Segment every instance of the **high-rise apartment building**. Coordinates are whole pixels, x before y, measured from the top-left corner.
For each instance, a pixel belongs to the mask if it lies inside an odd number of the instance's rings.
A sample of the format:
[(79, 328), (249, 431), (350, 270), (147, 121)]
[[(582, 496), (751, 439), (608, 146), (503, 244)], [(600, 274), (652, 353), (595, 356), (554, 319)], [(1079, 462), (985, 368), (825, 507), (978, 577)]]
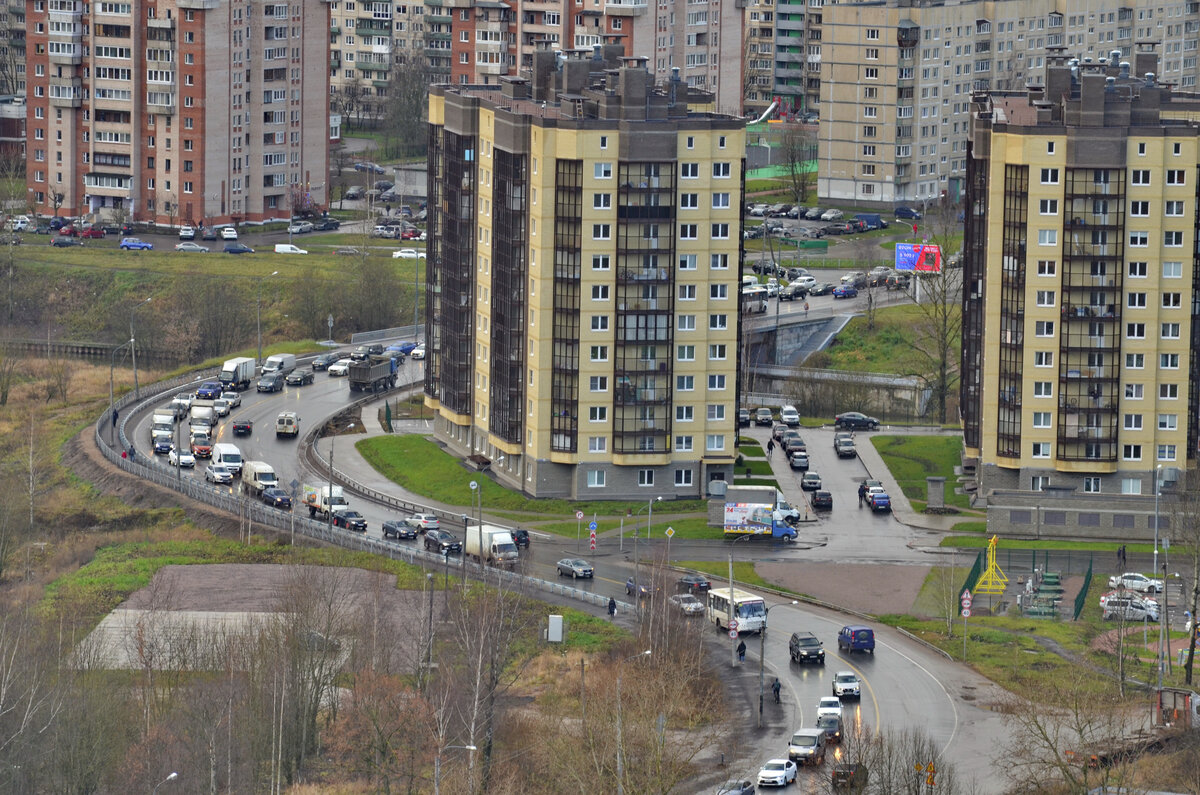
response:
[[(641, 5), (647, 12), (632, 19), (632, 55), (644, 58), (657, 81), (664, 84), (676, 75), (689, 87), (709, 92), (713, 95), (712, 107), (716, 112), (729, 115), (744, 115), (748, 105), (765, 107), (770, 101), (770, 56), (764, 52), (773, 34), (771, 19), (763, 20), (763, 14), (771, 15), (771, 6), (764, 0), (712, 0), (682, 4), (658, 0)], [(766, 62), (757, 66), (754, 74), (748, 73), (748, 59)], [(751, 13), (747, 7), (752, 3), (762, 3), (763, 10)]]
[(328, 5), (320, 0), (265, 3), (180, 0), (84, 3), (80, 0), (27, 0), (27, 184), (37, 212), (137, 220), (164, 225), (205, 222), (236, 222), (288, 217), (297, 205), (325, 205), (329, 132), (326, 56), (330, 26)]
[[(1193, 121), (1200, 107), (1197, 95), (1182, 96), (1157, 80), (1157, 59), (1151, 45), (1139, 45), (1132, 65), (1077, 63), (1053, 54), (1044, 79), (1024, 91), (975, 94), (968, 152), (961, 401), (967, 455), (976, 459), (983, 494), (1006, 489), (1084, 495), (1096, 511), (1095, 495), (1154, 495), (1156, 482), (1174, 482), (1194, 458), (1200, 433), (1200, 341), (1196, 299), (1200, 269), (1197, 253), (1200, 135)], [(1107, 512), (1079, 524), (1121, 531)], [(1135, 521), (1145, 530), (1146, 504)]]
[(658, 87), (640, 59), (618, 59), (608, 50), (603, 61), (535, 53), (531, 80), (510, 76), (499, 86), (433, 85), (430, 98), (427, 404), (436, 410), (435, 433), (453, 452), (486, 458), (501, 481), (530, 495), (599, 498), (702, 495), (710, 479), (731, 479), (735, 452), (739, 305), (738, 272), (745, 141), (743, 120), (689, 110), (687, 86), (677, 80)]
[[(965, 147), (972, 91), (1021, 89), (1028, 79), (1040, 79), (1048, 55), (1063, 47), (1091, 64), (1109, 60), (1113, 50), (1119, 51), (1118, 62), (1129, 59), (1135, 42), (1159, 41), (1162, 57), (1158, 79), (1191, 91), (1197, 84), (1197, 45), (1200, 38), (1200, 2), (1186, 2), (1164, 5), (1143, 0), (1101, 0), (1083, 7), (1065, 0), (1026, 0), (910, 3), (903, 0), (827, 4), (811, 0), (804, 21), (807, 67), (818, 66), (820, 78), (806, 80), (803, 109), (820, 111), (818, 195), (831, 200), (915, 205), (940, 200), (961, 201), (966, 174)], [(784, 94), (779, 69), (794, 75), (790, 46), (776, 49), (777, 91)], [(785, 31), (780, 27), (778, 43), (782, 44)]]

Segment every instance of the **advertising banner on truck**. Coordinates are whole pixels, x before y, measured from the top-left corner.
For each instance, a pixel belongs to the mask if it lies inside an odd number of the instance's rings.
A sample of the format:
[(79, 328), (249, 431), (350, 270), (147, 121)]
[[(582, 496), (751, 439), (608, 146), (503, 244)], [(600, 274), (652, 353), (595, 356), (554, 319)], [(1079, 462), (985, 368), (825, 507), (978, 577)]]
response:
[(894, 267), (896, 271), (941, 273), (941, 254), (940, 247), (936, 245), (897, 243), (895, 250), (895, 263)]
[(725, 503), (724, 533), (728, 535), (762, 534), (769, 535), (773, 533), (773, 505), (761, 503)]

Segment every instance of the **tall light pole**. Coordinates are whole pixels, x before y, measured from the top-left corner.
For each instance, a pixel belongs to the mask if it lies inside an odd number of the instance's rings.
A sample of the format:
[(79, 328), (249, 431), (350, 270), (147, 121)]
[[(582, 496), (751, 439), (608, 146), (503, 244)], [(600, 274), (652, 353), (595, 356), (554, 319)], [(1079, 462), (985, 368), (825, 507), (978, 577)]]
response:
[[(760, 685), (758, 719), (758, 727), (761, 728), (763, 724), (764, 698), (764, 670), (765, 648), (765, 636), (767, 629), (769, 613), (772, 608), (779, 605), (766, 606), (764, 613), (764, 622), (763, 627), (760, 632), (760, 668), (759, 673)], [(790, 605), (798, 605), (798, 600), (791, 600)]]
[(267, 277), (258, 277), (257, 293), (256, 300), (256, 312), (257, 342), (258, 342), (256, 366), (261, 368), (262, 360), (262, 346), (261, 313), (261, 287), (264, 278), (272, 277), (278, 274), (278, 271), (274, 271)]
[[(481, 490), (477, 481), (471, 480), (469, 484), (472, 494), (472, 501), (476, 506), (477, 531), (479, 544), (478, 548), (480, 565), (482, 570), (484, 559), (484, 553), (482, 547)], [(464, 529), (464, 545), (466, 542), (466, 526)], [(465, 561), (466, 555), (463, 556)]]
[(152, 791), (152, 795), (156, 795), (159, 788), (164, 784), (168, 782), (173, 781), (178, 777), (178, 772), (172, 772), (162, 781), (157, 784)]
[(651, 655), (651, 649), (646, 650), (622, 660), (618, 665), (617, 684), (617, 794), (624, 795), (623, 782), (623, 759), (622, 744), (623, 720), (621, 687), (623, 664), (632, 660)]
[[(731, 625), (733, 619), (734, 591), (733, 566), (733, 545), (741, 541), (752, 537), (748, 534), (735, 539), (730, 545), (728, 575), (729, 583), (729, 590), (727, 602), (727, 626)], [(731, 642), (731, 667), (737, 666), (737, 661), (736, 642)], [(734, 636), (730, 641), (736, 641), (738, 637)]]
[[(128, 346), (132, 346), (134, 340), (130, 340), (114, 348), (111, 353), (110, 358), (110, 396), (109, 413), (111, 417), (115, 404), (114, 389), (115, 353)], [(110, 435), (111, 443), (115, 443), (115, 431), (116, 421), (112, 422), (112, 431)]]
[[(1158, 576), (1159, 518), (1160, 479), (1162, 464), (1157, 464), (1155, 472), (1155, 493), (1154, 536), (1154, 577)], [(1165, 620), (1165, 609), (1160, 607), (1160, 635), (1157, 650), (1158, 690), (1162, 690), (1163, 674), (1163, 658), (1164, 654), (1163, 643), (1163, 628)], [(1164, 571), (1163, 586), (1163, 593), (1165, 594), (1166, 580)]]
[[(334, 472), (333, 465), (334, 443), (337, 434), (331, 434), (330, 439), (329, 462), (329, 482), (327, 492), (327, 524), (328, 532), (332, 535), (332, 519), (333, 515), (332, 504), (332, 491), (334, 484)], [(350, 431), (356, 427), (356, 423), (350, 423), (345, 430)]]
[(438, 750), (438, 752), (435, 756), (434, 787), (434, 795), (440, 795), (440, 765), (441, 753), (446, 750), (457, 749), (467, 750), (473, 752), (478, 749), (473, 745), (448, 745)]
[(135, 398), (140, 399), (140, 391), (137, 372), (135, 336), (134, 329), (134, 315), (138, 309), (151, 301), (153, 297), (148, 297), (143, 301), (134, 306), (130, 313), (130, 342), (132, 353), (132, 359), (133, 371), (135, 382)]

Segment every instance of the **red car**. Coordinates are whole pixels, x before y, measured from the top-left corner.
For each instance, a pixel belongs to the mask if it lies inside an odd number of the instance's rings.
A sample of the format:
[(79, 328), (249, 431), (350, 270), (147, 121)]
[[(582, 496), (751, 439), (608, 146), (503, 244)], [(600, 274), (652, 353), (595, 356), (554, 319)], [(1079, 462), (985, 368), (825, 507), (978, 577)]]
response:
[(66, 224), (57, 231), (57, 236), (70, 237), (78, 237), (79, 234), (72, 224)]
[(101, 239), (105, 238), (105, 232), (101, 229), (93, 227), (84, 230), (80, 235), (82, 238), (89, 239)]
[(421, 239), (422, 232), (420, 230), (412, 229), (407, 229), (401, 233), (400, 239), (405, 240), (417, 240)]

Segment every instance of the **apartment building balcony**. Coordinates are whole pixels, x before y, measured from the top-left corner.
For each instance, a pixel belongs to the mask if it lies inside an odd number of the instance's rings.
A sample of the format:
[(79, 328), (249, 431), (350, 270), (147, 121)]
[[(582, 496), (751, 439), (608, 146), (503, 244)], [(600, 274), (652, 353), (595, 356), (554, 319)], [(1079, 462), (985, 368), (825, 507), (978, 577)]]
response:
[(792, 31), (802, 31), (806, 28), (803, 18), (790, 19), (781, 15), (776, 18), (775, 27), (777, 31), (783, 30)]
[(342, 29), (341, 26), (334, 21), (331, 20), (330, 27), (330, 34), (340, 34)]
[(806, 63), (810, 65), (815, 65), (819, 67), (821, 60), (821, 54), (810, 54), (806, 56)]
[(389, 23), (382, 23), (376, 20), (363, 20), (359, 19), (356, 24), (355, 31), (356, 35), (363, 36), (368, 36), (391, 37), (391, 27)]
[(507, 66), (503, 63), (476, 63), (476, 71), (478, 74), (498, 76), (507, 74)]
[(372, 72), (387, 69), (386, 65), (373, 62), (361, 61), (355, 61), (354, 66), (357, 70), (365, 72)]
[(79, 65), (82, 61), (82, 44), (79, 42), (67, 43), (52, 41), (50, 47), (48, 47), (48, 59), (51, 64), (68, 65)]
[(648, 7), (646, 2), (639, 2), (628, 0), (610, 0), (605, 5), (604, 9), (606, 14), (610, 16), (632, 17), (639, 16), (646, 13)]
[(806, 76), (807, 72), (804, 68), (798, 67), (793, 67), (777, 62), (774, 71), (774, 75), (776, 79), (802, 79)]
[(173, 115), (176, 110), (176, 100), (173, 91), (165, 90), (166, 86), (158, 86), (158, 90), (148, 90), (146, 96), (146, 103), (149, 110), (153, 113), (161, 115)]
[(127, 174), (104, 172), (91, 172), (84, 175), (84, 187), (90, 195), (100, 196), (129, 197), (132, 185), (132, 177)]
[(61, 78), (51, 77), (48, 93), (51, 107), (80, 107), (82, 95), (81, 78)]
[(801, 51), (793, 51), (777, 49), (775, 53), (775, 59), (777, 63), (801, 64), (805, 64), (805, 53)]
[(196, 10), (205, 11), (218, 9), (220, 5), (220, 0), (178, 0), (177, 4), (178, 8), (185, 10)]
[(389, 43), (385, 44), (374, 44), (371, 46), (370, 53), (378, 55), (390, 55), (392, 51), (392, 45)]

